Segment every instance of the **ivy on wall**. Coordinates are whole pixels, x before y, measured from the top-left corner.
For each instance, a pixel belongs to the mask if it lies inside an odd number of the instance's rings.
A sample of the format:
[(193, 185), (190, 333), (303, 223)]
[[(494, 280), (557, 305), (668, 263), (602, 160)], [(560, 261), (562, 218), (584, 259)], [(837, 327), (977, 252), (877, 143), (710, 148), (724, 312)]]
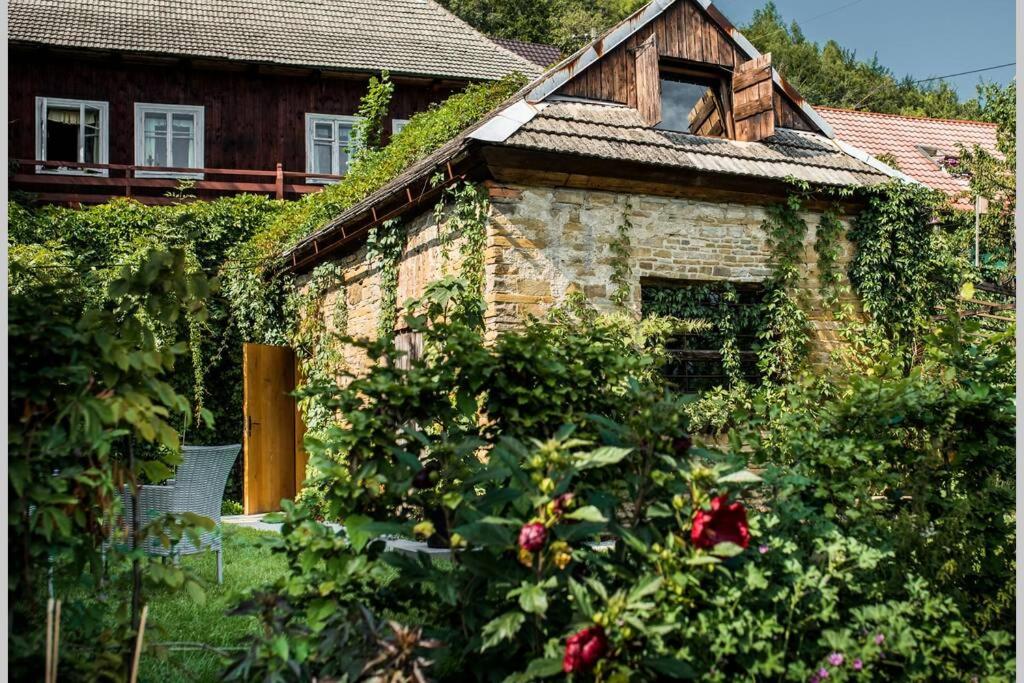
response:
[(475, 183), (462, 182), (445, 189), (439, 202), (435, 205), (434, 216), (438, 230), (444, 269), (451, 260), (451, 247), (456, 239), (462, 238), (460, 253), (461, 264), (460, 269), (461, 277), (465, 279), (474, 295), (483, 293), (485, 273), (484, 262), (487, 226), (490, 213), (490, 203), (486, 189)]
[(616, 237), (609, 246), (612, 253), (612, 266), (613, 270), (610, 280), (614, 288), (610, 296), (612, 303), (620, 308), (625, 308), (629, 301), (631, 293), (631, 235), (633, 227), (630, 218), (632, 206), (628, 197), (624, 205), (622, 221), (618, 227)]
[(793, 191), (783, 203), (769, 206), (762, 227), (766, 234), (771, 255), (772, 272), (766, 284), (764, 325), (759, 333), (763, 344), (759, 360), (759, 367), (764, 377), (777, 381), (786, 381), (792, 378), (807, 354), (809, 337), (809, 319), (797, 296), (796, 289), (800, 279), (807, 226), (800, 214), (803, 204), (801, 194)]
[(826, 307), (830, 309), (835, 307), (838, 303), (842, 279), (842, 275), (837, 268), (837, 262), (841, 251), (840, 242), (844, 232), (844, 226), (839, 217), (839, 208), (834, 206), (822, 213), (816, 233), (814, 249), (817, 256), (818, 275), (822, 299)]
[(407, 234), (401, 222), (396, 220), (389, 220), (370, 230), (367, 240), (367, 259), (378, 267), (380, 287), (380, 298), (377, 334), (379, 338), (390, 338), (394, 333), (398, 317), (398, 302), (397, 298), (399, 265), (405, 247)]
[(966, 276), (967, 262), (954, 252), (943, 233), (933, 222), (943, 198), (933, 191), (921, 186), (893, 182), (866, 192), (866, 205), (853, 222), (849, 236), (857, 248), (848, 270), (850, 281), (871, 324), (879, 331), (895, 341), (908, 342), (923, 329), (937, 305), (953, 296)]

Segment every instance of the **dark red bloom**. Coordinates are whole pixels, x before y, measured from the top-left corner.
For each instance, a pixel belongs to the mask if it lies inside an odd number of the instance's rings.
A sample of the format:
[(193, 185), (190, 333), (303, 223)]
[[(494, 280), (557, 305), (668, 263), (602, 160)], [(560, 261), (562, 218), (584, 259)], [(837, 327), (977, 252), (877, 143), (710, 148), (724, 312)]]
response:
[(563, 673), (569, 673), (591, 670), (596, 664), (607, 652), (608, 644), (603, 628), (595, 625), (582, 630), (570, 637), (567, 642), (563, 663)]
[(532, 552), (536, 552), (542, 549), (545, 543), (547, 535), (547, 529), (542, 523), (531, 523), (523, 525), (519, 533), (518, 542), (519, 547)]
[(553, 502), (553, 510), (554, 514), (559, 516), (563, 514), (571, 504), (575, 495), (569, 491), (555, 498)]
[(691, 537), (693, 544), (700, 548), (711, 548), (721, 542), (731, 542), (743, 548), (749, 547), (750, 538), (746, 512), (744, 506), (738, 502), (729, 503), (725, 496), (718, 496), (711, 501), (711, 510), (697, 510), (694, 516)]
[(692, 439), (688, 436), (685, 436), (673, 439), (673, 448), (675, 451), (677, 457), (681, 457), (687, 455), (692, 446)]

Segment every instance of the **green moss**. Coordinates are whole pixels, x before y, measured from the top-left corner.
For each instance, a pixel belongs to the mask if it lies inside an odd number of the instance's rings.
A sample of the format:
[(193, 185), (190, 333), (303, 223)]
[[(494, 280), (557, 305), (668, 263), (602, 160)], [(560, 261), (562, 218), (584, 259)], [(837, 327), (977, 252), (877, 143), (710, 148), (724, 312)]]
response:
[(514, 94), (524, 83), (524, 77), (515, 74), (496, 82), (470, 85), (464, 91), (451, 96), (442, 103), (414, 116), (386, 147), (378, 150), (367, 150), (360, 154), (343, 180), (293, 204), (256, 236), (244, 247), (245, 257), (270, 259), (400, 175), (414, 163), (436, 150)]

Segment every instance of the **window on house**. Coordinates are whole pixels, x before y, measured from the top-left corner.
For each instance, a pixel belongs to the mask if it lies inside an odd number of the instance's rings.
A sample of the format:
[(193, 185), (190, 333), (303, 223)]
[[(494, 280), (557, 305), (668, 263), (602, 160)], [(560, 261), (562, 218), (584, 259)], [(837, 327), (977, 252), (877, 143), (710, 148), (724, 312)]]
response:
[[(353, 144), (352, 130), (359, 117), (349, 116), (306, 113), (307, 172), (313, 174), (336, 175), (344, 175), (347, 171)], [(321, 179), (321, 182), (331, 182), (331, 179)], [(315, 183), (315, 177), (308, 180)]]
[(725, 114), (722, 102), (721, 82), (717, 79), (663, 71), (660, 77), (661, 101), (661, 121), (656, 127), (660, 129), (706, 136), (726, 136)]
[[(88, 164), (108, 164), (108, 102), (97, 101), (36, 97), (36, 155), (38, 160), (59, 161)], [(60, 168), (37, 167), (38, 172), (107, 175), (106, 169)]]
[[(204, 164), (204, 107), (198, 106), (136, 103), (135, 108), (135, 164), (141, 166), (187, 169), (201, 169)], [(201, 178), (203, 174), (178, 171), (160, 171), (148, 170), (135, 172), (139, 176), (156, 177)]]
[(663, 369), (666, 378), (681, 391), (691, 393), (729, 386), (739, 379), (754, 383), (760, 378), (757, 362), (757, 352), (759, 348), (759, 332), (762, 327), (764, 288), (759, 284), (683, 280), (642, 284), (641, 289), (643, 316), (664, 315), (690, 321), (705, 321), (705, 328), (675, 335), (666, 342), (666, 349), (669, 359)]

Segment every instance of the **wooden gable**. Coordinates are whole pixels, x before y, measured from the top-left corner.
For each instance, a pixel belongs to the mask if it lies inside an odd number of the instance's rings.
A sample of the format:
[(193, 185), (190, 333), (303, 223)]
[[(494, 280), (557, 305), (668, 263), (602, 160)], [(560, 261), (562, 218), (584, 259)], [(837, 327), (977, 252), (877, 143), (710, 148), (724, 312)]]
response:
[[(653, 100), (660, 97), (660, 92), (650, 89), (650, 55), (640, 58), (651, 46), (656, 48), (658, 58), (697, 65), (720, 71), (727, 81), (749, 60), (741, 48), (700, 5), (692, 0), (679, 0), (651, 21), (641, 27), (605, 54), (601, 54), (602, 45), (600, 40), (594, 46), (600, 57), (555, 91), (559, 95), (619, 103), (638, 109), (647, 120), (654, 114)], [(756, 119), (736, 128), (737, 139), (761, 139), (740, 136), (741, 130), (758, 132), (781, 127), (810, 131), (816, 130), (785, 93), (769, 80), (771, 106), (760, 110)], [(759, 115), (768, 110), (774, 113), (771, 117)], [(767, 126), (767, 118), (772, 118), (771, 126)], [(751, 97), (749, 91), (744, 99)]]

